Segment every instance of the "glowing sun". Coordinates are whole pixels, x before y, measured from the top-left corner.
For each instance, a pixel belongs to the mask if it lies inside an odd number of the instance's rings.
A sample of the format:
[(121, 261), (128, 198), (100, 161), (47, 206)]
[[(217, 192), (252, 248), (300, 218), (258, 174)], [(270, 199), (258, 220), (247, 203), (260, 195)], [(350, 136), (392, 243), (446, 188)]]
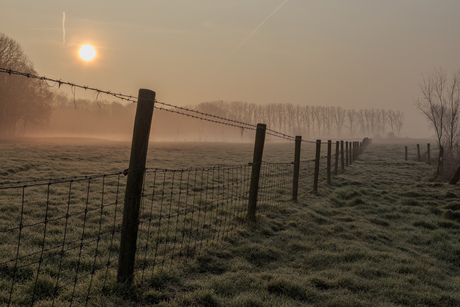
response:
[(85, 61), (92, 61), (96, 56), (96, 52), (95, 48), (91, 45), (89, 44), (85, 44), (80, 47), (79, 52), (78, 52), (81, 59)]

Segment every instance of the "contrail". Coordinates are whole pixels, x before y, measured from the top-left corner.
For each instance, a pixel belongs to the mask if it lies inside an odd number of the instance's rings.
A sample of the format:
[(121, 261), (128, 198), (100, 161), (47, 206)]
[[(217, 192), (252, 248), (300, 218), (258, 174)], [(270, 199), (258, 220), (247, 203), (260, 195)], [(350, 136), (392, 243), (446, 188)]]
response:
[(266, 17), (255, 29), (251, 32), (247, 38), (238, 45), (235, 49), (222, 63), (223, 64), (225, 64), (241, 47), (252, 37), (265, 22), (279, 10), (288, 2), (288, 0), (284, 0), (281, 4)]
[(63, 45), (65, 45), (65, 21), (66, 17), (65, 14), (65, 10), (63, 13), (62, 19), (62, 23), (63, 39)]

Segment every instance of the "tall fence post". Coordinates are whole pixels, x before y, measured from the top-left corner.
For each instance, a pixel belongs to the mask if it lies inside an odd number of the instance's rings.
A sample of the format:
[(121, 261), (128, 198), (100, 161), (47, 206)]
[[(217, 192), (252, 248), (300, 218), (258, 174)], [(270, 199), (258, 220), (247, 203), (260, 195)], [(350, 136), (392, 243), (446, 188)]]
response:
[(327, 184), (330, 185), (331, 183), (331, 157), (332, 145), (332, 141), (330, 140), (328, 140), (327, 155)]
[(250, 188), (249, 194), (248, 209), (248, 218), (250, 222), (255, 222), (256, 220), (257, 201), (259, 182), (261, 166), (264, 146), (266, 129), (266, 125), (259, 123), (257, 125), (252, 166)]
[(341, 168), (343, 171), (345, 167), (344, 162), (344, 141), (342, 140), (340, 141), (341, 149)]
[(345, 163), (346, 161), (345, 165), (348, 166), (349, 164), (349, 156), (348, 145), (348, 141), (346, 141), (345, 144)]
[(430, 147), (430, 143), (428, 143), (427, 146), (427, 162), (430, 166), (431, 164), (431, 158)]
[(421, 162), (420, 146), (418, 143), (417, 145), (417, 152), (418, 162)]
[(134, 270), (138, 228), (138, 222), (142, 190), (151, 125), (154, 107), (155, 96), (155, 92), (147, 89), (140, 89), (139, 93), (134, 125), (132, 142), (128, 174), (125, 193), (123, 216), (121, 231), (117, 281), (120, 283), (126, 283), (131, 284), (134, 279)]
[(336, 141), (336, 148), (335, 161), (335, 165), (334, 174), (337, 175), (338, 173), (338, 169), (339, 153), (339, 146), (340, 142), (338, 141)]
[(295, 144), (294, 165), (293, 186), (292, 197), (292, 201), (297, 201), (298, 191), (299, 180), (300, 166), (300, 159), (301, 147), (302, 137), (300, 136), (296, 136), (295, 139)]
[(313, 192), (317, 194), (318, 186), (319, 172), (320, 160), (321, 144), (321, 140), (317, 140), (316, 143), (316, 151), (315, 160), (314, 179)]
[(409, 147), (405, 146), (405, 161), (409, 160), (408, 159), (408, 148)]

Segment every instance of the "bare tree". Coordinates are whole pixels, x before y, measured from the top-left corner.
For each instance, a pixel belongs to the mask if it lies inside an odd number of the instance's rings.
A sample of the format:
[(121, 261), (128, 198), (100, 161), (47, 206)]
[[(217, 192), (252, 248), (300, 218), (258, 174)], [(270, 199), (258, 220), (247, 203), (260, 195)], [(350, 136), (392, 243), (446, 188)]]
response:
[(396, 111), (390, 110), (387, 113), (388, 123), (390, 127), (392, 133), (396, 132), (395, 131)]
[(312, 123), (311, 116), (311, 106), (304, 106), (302, 109), (302, 121), (303, 129), (308, 137), (311, 133), (311, 121)]
[[(423, 76), (423, 81), (420, 86), (423, 97), (416, 100), (415, 104), (417, 107), (428, 120), (436, 132), (437, 142), (442, 150), (443, 148), (444, 156), (451, 167), (458, 164), (459, 160), (458, 151), (460, 140), (460, 84), (460, 70), (454, 73), (449, 80), (446, 73), (443, 69), (437, 69), (428, 76)], [(437, 175), (440, 175), (440, 170), (444, 169), (439, 159)], [(444, 170), (450, 171), (450, 166)]]
[(350, 136), (353, 136), (355, 132), (356, 128), (354, 121), (357, 116), (357, 114), (355, 110), (351, 109), (352, 110), (347, 110), (347, 116), (349, 127), (348, 125), (349, 129)]
[(361, 131), (363, 135), (368, 135), (369, 131), (368, 130), (368, 126), (366, 123), (366, 119), (364, 110), (360, 110), (357, 112), (357, 116), (358, 122), (361, 128)]
[(447, 151), (450, 154), (454, 154), (454, 150), (457, 149), (459, 140), (459, 132), (460, 103), (460, 70), (452, 75), (449, 86), (446, 90), (445, 96), (447, 108), (445, 131), (446, 135)]
[(397, 135), (400, 135), (400, 132), (402, 127), (404, 123), (404, 113), (400, 112), (401, 111), (396, 111), (395, 120), (395, 126), (397, 133)]
[(377, 111), (378, 112), (379, 122), (379, 130), (382, 136), (386, 135), (385, 134), (386, 128), (388, 121), (388, 112), (385, 110), (382, 109)]
[(444, 92), (446, 88), (446, 80), (447, 80), (445, 72), (441, 70), (436, 70), (428, 76), (422, 75), (423, 79), (420, 87), (422, 94), (422, 98), (417, 99), (415, 103), (416, 106), (428, 120), (434, 129), (436, 134), (438, 146), (442, 146), (442, 141), (447, 110), (446, 102), (443, 98)]
[(374, 119), (374, 115), (372, 111), (372, 110), (365, 109), (364, 112), (364, 113), (366, 124), (367, 133), (369, 134), (370, 133), (374, 134), (374, 124), (375, 126)]
[(345, 123), (346, 115), (346, 111), (340, 107), (336, 107), (338, 108), (333, 108), (332, 111), (334, 111), (334, 124), (335, 122), (337, 136), (340, 136), (342, 131), (342, 129)]
[(317, 129), (315, 133), (319, 136), (321, 133), (321, 108), (318, 106), (313, 106), (312, 109), (312, 118), (314, 118), (314, 122), (316, 122)]

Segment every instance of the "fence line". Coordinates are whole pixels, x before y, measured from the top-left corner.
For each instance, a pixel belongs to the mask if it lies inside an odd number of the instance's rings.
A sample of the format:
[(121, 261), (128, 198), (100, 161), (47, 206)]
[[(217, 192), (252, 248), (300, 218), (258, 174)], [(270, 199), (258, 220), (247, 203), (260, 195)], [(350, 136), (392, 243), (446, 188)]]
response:
[[(436, 157), (432, 154), (432, 148), (430, 143), (427, 143), (425, 149), (422, 148), (420, 144), (416, 144), (414, 151), (413, 148), (408, 146), (404, 146), (405, 152), (405, 161), (412, 160), (420, 162), (425, 162), (428, 164), (433, 164), (434, 161), (431, 159)], [(441, 149), (439, 148), (435, 148), (439, 151)], [(439, 152), (438, 155), (439, 157)]]
[[(116, 282), (116, 270), (119, 264), (117, 257), (122, 226), (121, 189), (125, 186), (128, 172), (124, 170), (113, 174), (52, 179), (0, 186), (0, 201), (1, 205), (0, 234), (1, 242), (0, 272), (3, 284), (0, 290), (0, 304), (12, 305), (23, 304), (32, 305), (40, 301), (71, 304), (88, 303), (94, 296), (104, 294), (112, 283)], [(158, 270), (170, 268), (179, 261), (197, 256), (207, 246), (217, 243), (230, 235), (237, 227), (246, 222), (252, 163), (237, 165), (222, 165), (200, 168), (176, 169), (146, 168), (141, 197), (141, 209), (138, 221), (139, 231), (137, 243), (135, 271), (139, 274), (136, 283), (143, 283)], [(280, 204), (290, 201), (293, 181), (294, 162), (276, 162), (262, 161), (261, 168), (257, 214), (265, 214)], [(303, 197), (312, 191), (315, 159), (300, 161), (299, 194)], [(326, 163), (328, 156), (320, 156), (320, 186), (327, 184)], [(331, 154), (329, 159), (335, 161), (335, 154)]]
[(432, 154), (432, 148), (430, 143), (427, 143), (425, 150), (421, 148), (420, 144), (416, 144), (416, 150), (412, 147), (406, 146), (404, 148), (404, 155), (406, 161), (410, 160), (414, 161), (421, 162), (436, 166), (436, 171), (435, 175), (438, 176), (444, 180), (448, 180), (450, 184), (456, 184), (460, 179), (460, 168), (458, 159), (455, 159), (452, 154), (445, 154), (443, 146), (439, 146), (434, 149), (438, 152), (436, 154)]

